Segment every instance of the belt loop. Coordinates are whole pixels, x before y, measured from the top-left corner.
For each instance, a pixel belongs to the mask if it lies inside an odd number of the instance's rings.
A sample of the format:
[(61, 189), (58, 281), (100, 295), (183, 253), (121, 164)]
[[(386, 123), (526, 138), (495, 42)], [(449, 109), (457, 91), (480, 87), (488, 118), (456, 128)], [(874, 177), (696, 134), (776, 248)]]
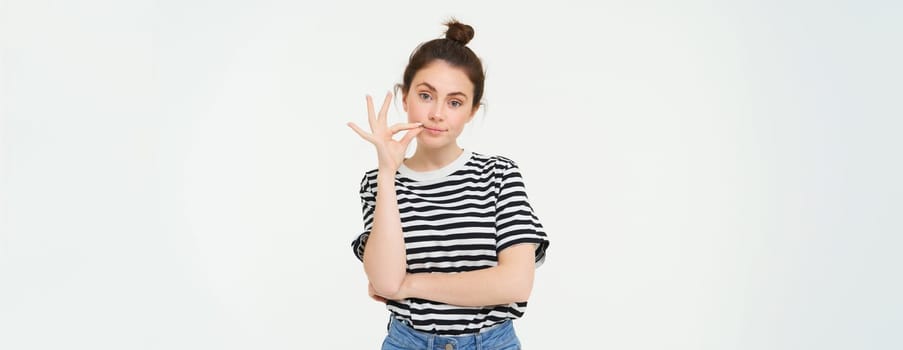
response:
[(428, 336), (427, 347), (427, 349), (425, 350), (432, 350), (434, 345), (435, 335), (432, 335), (432, 334)]

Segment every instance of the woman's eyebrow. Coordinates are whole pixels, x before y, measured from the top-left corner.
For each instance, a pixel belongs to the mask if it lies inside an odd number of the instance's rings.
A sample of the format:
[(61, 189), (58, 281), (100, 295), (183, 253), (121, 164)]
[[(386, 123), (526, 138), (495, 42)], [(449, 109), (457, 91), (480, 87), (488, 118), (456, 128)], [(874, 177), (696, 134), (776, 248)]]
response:
[(422, 82), (416, 86), (425, 86), (430, 90), (435, 92), (436, 90), (433, 86), (425, 82)]
[[(416, 85), (419, 87), (420, 86), (426, 86), (430, 91), (435, 92), (437, 91), (433, 86), (426, 82), (422, 82)], [(466, 99), (467, 97), (466, 93), (460, 92), (452, 92), (448, 94), (446, 94), (450, 96), (454, 95), (457, 96), (461, 96)]]

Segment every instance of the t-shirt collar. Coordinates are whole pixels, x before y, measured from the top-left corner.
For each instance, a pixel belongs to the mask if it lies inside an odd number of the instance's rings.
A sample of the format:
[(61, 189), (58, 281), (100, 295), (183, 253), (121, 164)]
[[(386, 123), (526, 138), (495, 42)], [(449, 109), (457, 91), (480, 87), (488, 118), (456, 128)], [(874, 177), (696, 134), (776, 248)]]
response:
[(430, 181), (443, 178), (462, 168), (467, 162), (471, 158), (472, 152), (465, 149), (456, 159), (447, 165), (435, 170), (421, 172), (412, 170), (402, 163), (398, 170), (398, 173), (403, 176), (418, 181)]

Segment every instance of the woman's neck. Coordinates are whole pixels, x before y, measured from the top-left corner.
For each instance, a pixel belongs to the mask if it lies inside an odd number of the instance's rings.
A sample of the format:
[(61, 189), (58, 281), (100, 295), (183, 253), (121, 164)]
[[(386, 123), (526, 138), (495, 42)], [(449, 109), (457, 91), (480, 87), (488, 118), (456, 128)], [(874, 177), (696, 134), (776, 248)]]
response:
[(409, 169), (420, 172), (430, 171), (439, 169), (453, 162), (462, 154), (463, 150), (457, 144), (453, 144), (440, 149), (426, 149), (418, 147), (413, 156), (405, 160), (404, 163)]

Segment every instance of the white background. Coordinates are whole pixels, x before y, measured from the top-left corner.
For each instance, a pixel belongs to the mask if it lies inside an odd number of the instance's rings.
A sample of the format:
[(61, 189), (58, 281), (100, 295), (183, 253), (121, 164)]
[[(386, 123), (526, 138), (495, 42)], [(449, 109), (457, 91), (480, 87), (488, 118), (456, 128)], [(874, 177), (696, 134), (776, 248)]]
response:
[[(373, 148), (344, 125), (348, 120), (366, 125), (365, 93), (380, 96), (399, 81), (408, 56), (418, 43), (441, 36), (441, 22), (453, 15), (477, 29), (471, 47), (485, 60), (487, 110), (478, 114), (460, 141), (469, 150), (512, 157), (521, 166), (530, 198), (552, 241), (546, 264), (539, 268), (529, 310), (515, 325), (524, 345), (535, 349), (903, 349), (903, 257), (903, 151), (903, 68), (903, 5), (889, 1), (793, 1), (701, 2), (644, 1), (511, 3), (481, 2), (124, 1), (59, 1), (3, 0), (0, 4), (0, 158), (0, 349), (377, 349), (385, 331), (386, 309), (366, 297), (366, 278), (349, 245), (361, 228), (358, 188), (362, 173), (376, 165)], [(404, 120), (400, 104), (395, 104), (393, 121)]]

